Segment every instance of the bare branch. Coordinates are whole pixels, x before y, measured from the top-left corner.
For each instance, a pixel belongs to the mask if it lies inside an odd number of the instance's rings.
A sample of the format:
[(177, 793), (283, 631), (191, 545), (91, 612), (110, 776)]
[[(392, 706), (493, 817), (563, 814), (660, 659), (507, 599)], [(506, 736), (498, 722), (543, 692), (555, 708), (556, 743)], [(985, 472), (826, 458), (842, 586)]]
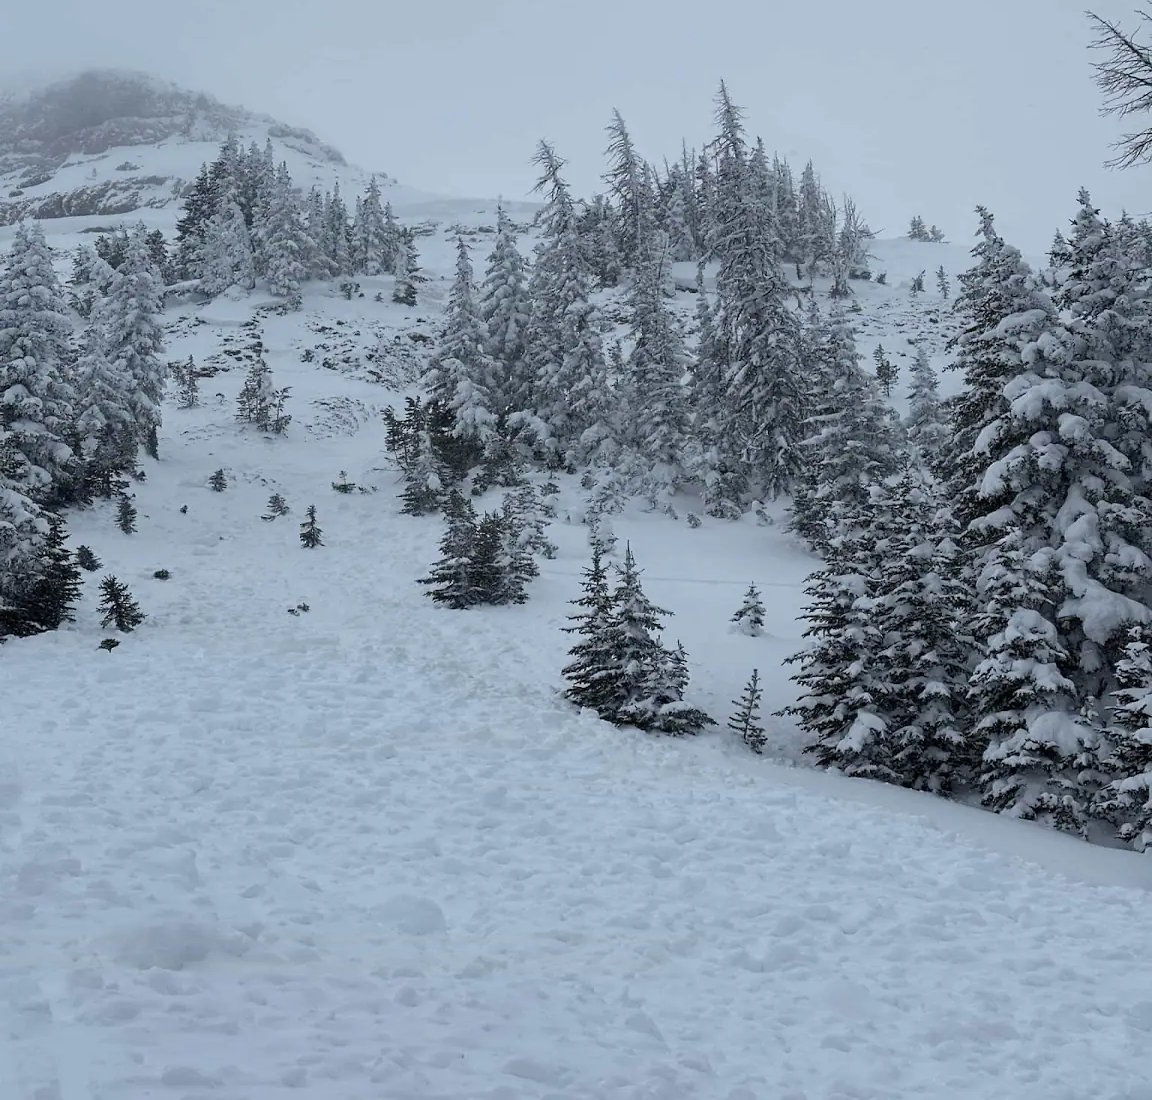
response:
[[(1098, 35), (1091, 46), (1104, 54), (1104, 60), (1094, 63), (1096, 82), (1104, 96), (1103, 113), (1123, 117), (1152, 113), (1152, 51), (1137, 42), (1135, 33), (1127, 34), (1118, 25), (1091, 12), (1086, 12)], [(1120, 154), (1110, 162), (1110, 166), (1125, 167), (1152, 161), (1152, 126), (1123, 135), (1115, 145)], [(1138, 13), (1142, 20), (1152, 24), (1152, 13), (1144, 11)]]

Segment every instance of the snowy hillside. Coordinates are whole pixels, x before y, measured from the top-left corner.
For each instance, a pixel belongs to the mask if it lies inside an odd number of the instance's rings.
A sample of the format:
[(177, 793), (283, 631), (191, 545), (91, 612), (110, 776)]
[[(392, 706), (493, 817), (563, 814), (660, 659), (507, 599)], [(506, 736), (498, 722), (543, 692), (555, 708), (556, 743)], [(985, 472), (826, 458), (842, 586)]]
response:
[[(460, 234), (482, 264), (496, 223), (496, 202), (441, 199), (385, 186), (399, 220), (417, 229), (424, 283), (416, 307), (392, 303), (393, 276), (359, 276), (348, 298), (333, 283), (309, 282), (294, 313), (260, 291), (168, 307), (165, 359), (202, 366), (199, 408), (166, 398), (159, 461), (140, 459), (147, 480), (131, 483), (138, 530), (121, 533), (112, 501), (69, 514), (69, 540), (98, 556), (72, 625), (0, 647), (0, 1099), (5, 1100), (479, 1100), (994, 1100), (1134, 1100), (1152, 1095), (1147, 944), (1152, 941), (1152, 860), (916, 793), (811, 770), (791, 719), (768, 717), (765, 756), (752, 756), (723, 725), (753, 667), (761, 671), (766, 716), (796, 700), (785, 659), (802, 647), (803, 580), (819, 563), (787, 530), (783, 501), (736, 521), (686, 522), (694, 500), (678, 500), (678, 518), (631, 503), (610, 524), (635, 553), (646, 588), (691, 656), (690, 700), (720, 721), (696, 738), (662, 738), (608, 725), (559, 698), (568, 619), (589, 554), (580, 478), (562, 476), (549, 536), (557, 545), (522, 606), (443, 610), (417, 584), (437, 555), (442, 517), (400, 515), (401, 479), (386, 449), (382, 411), (409, 396), (442, 322)], [(967, 245), (899, 241), (875, 241), (873, 267), (887, 281), (855, 284), (859, 346), (867, 366), (880, 345), (900, 369), (892, 402), (903, 410), (915, 339), (941, 368), (955, 323), (931, 277), (942, 266), (951, 284), (970, 263)], [(215, 144), (175, 137), (68, 159), (42, 187), (63, 194), (130, 157), (162, 196), (216, 154)], [(293, 418), (283, 437), (238, 425), (236, 402), (257, 343)], [(148, 619), (105, 652), (95, 584), (109, 572), (128, 584)], [(362, 191), (368, 175), (283, 142), (295, 182)], [(64, 273), (69, 252), (113, 218), (95, 215), (44, 223)], [(748, 638), (729, 621), (750, 581), (766, 595), (765, 634)], [(172, 236), (179, 204), (147, 202), (130, 216)], [(304, 550), (297, 535), (307, 507), (315, 505), (324, 545)], [(678, 269), (674, 309), (690, 319), (697, 299)], [(292, 511), (262, 519), (275, 492)], [(527, 224), (535, 207), (511, 204), (512, 218)], [(925, 293), (910, 295), (911, 280), (928, 271)]]
[(276, 161), (286, 161), (298, 186), (329, 188), (338, 181), (348, 193), (362, 192), (369, 173), (347, 164), (340, 153), (309, 132), (239, 108), (228, 107), (203, 94), (190, 92), (140, 74), (94, 71), (0, 105), (0, 223), (14, 223), (22, 217), (51, 218), (82, 216), (115, 217), (157, 208), (173, 212), (203, 163), (214, 158), (222, 141), (233, 133), (243, 146), (271, 141)]

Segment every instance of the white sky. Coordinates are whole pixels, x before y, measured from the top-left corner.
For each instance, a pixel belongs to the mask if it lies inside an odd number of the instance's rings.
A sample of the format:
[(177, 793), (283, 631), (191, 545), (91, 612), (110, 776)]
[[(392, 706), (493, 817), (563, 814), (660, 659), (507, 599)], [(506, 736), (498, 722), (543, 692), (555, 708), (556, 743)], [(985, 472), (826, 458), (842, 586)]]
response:
[(55, 0), (11, 10), (16, 0), (0, 0), (5, 52), (36, 79), (100, 65), (138, 68), (312, 129), (366, 168), (382, 170), (413, 186), (448, 194), (524, 196), (532, 184), (531, 155), (538, 137), (547, 136), (570, 162), (569, 179), (583, 195), (599, 187), (605, 122), (619, 106), (642, 153), (653, 158), (677, 155), (681, 136), (698, 145), (712, 134), (711, 99), (721, 76), (747, 113), (748, 126), (800, 167), (811, 156), (831, 191), (851, 190), (874, 229), (903, 233), (912, 212), (940, 225), (956, 241), (974, 232), (976, 202), (992, 207), (1002, 233), (1030, 251), (1046, 248), (1055, 229), (1072, 218), (1078, 186), (1087, 185), (1106, 213), (1152, 211), (1152, 168), (1109, 171), (1102, 166), (1121, 124), (1099, 116), (1100, 97), (1092, 81), (1085, 5), (1132, 28), (1137, 0), (830, 0), (785, 5), (762, 0), (337, 0), (306, 4), (296, 0)]

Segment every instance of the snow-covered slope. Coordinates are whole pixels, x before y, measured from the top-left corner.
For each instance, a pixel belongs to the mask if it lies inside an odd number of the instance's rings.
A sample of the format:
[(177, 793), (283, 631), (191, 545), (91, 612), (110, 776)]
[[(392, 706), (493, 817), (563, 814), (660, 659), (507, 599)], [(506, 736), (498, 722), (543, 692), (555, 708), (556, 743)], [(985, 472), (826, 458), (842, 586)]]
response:
[[(18, 1100), (377, 1100), (683, 1100), (982, 1098), (1135, 1100), (1152, 1094), (1146, 946), (1152, 939), (1152, 862), (932, 798), (808, 770), (789, 722), (770, 718), (767, 758), (752, 757), (722, 726), (743, 681), (758, 666), (771, 712), (794, 698), (782, 661), (801, 645), (802, 580), (815, 561), (775, 523), (688, 523), (631, 507), (611, 522), (634, 549), (651, 597), (677, 613), (667, 628), (691, 653), (692, 699), (722, 723), (697, 739), (667, 740), (607, 726), (565, 705), (556, 695), (569, 637), (561, 632), (588, 553), (579, 485), (565, 481), (550, 535), (559, 546), (524, 606), (455, 612), (435, 607), (415, 582), (435, 556), (441, 521), (400, 515), (379, 412), (400, 400), (443, 310), (458, 229), (484, 254), (496, 204), (396, 194), (401, 217), (421, 227), (421, 263), (430, 277), (414, 310), (390, 303), (391, 279), (359, 277), (361, 298), (310, 285), (299, 314), (272, 313), (261, 296), (170, 310), (168, 358), (216, 366), (197, 410), (166, 406), (160, 458), (134, 486), (139, 532), (122, 535), (107, 504), (70, 517), (71, 536), (102, 559), (70, 627), (0, 649), (0, 1098)], [(878, 241), (876, 266), (889, 284), (858, 286), (862, 353), (880, 343), (902, 365), (916, 337), (941, 361), (951, 322), (933, 289), (912, 300), (911, 277), (942, 264), (952, 279), (968, 262), (962, 247)], [(233, 415), (249, 344), (258, 337), (277, 384), (291, 386), (289, 434), (270, 438), (238, 427)], [(149, 618), (111, 653), (101, 651), (94, 579), (109, 572), (128, 583)], [(766, 637), (733, 634), (728, 620), (750, 580), (767, 594)], [(315, 503), (325, 546), (301, 549), (296, 524)], [(91, 218), (48, 223), (56, 247), (74, 246)], [(260, 518), (271, 493), (283, 493), (293, 512), (268, 523)], [(174, 206), (148, 210), (149, 223), (172, 228)], [(342, 470), (364, 492), (333, 491)], [(206, 484), (217, 467), (229, 479), (223, 494)]]
[[(22, 217), (49, 218), (99, 216), (105, 220), (144, 209), (176, 210), (180, 198), (205, 161), (213, 160), (222, 141), (234, 133), (243, 145), (271, 140), (277, 161), (286, 160), (296, 185), (307, 190), (314, 184), (328, 190), (337, 181), (347, 193), (361, 193), (370, 174), (347, 164), (340, 153), (309, 132), (136, 73), (92, 71), (0, 105), (0, 223), (13, 223)], [(381, 182), (390, 182), (384, 173), (378, 172)]]

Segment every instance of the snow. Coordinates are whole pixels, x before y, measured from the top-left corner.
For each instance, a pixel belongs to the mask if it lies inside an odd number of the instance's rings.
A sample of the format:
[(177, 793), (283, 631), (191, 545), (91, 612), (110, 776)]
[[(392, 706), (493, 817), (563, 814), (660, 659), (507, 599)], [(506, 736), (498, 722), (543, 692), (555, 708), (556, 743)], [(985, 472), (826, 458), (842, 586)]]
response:
[[(392, 304), (386, 278), (363, 280), (363, 301), (309, 286), (300, 315), (261, 314), (265, 354), (277, 385), (292, 387), (286, 438), (241, 429), (232, 418), (244, 363), (202, 381), (203, 408), (166, 407), (160, 459), (135, 486), (139, 533), (122, 536), (107, 503), (70, 517), (71, 538), (102, 558), (72, 626), (0, 650), (0, 1095), (6, 1100), (377, 1100), (576, 1100), (1014, 1098), (1134, 1100), (1152, 1094), (1147, 946), (1152, 940), (1152, 861), (931, 797), (800, 767), (796, 732), (786, 720), (767, 717), (764, 759), (722, 727), (753, 667), (761, 669), (765, 716), (796, 698), (782, 660), (801, 646), (802, 579), (816, 562), (786, 535), (783, 510), (698, 527), (631, 507), (611, 520), (621, 545), (630, 540), (652, 601), (675, 610), (665, 634), (692, 654), (691, 701), (721, 721), (701, 737), (672, 740), (609, 727), (558, 698), (567, 619), (588, 554), (582, 491), (566, 480), (549, 535), (558, 545), (523, 606), (455, 612), (435, 607), (415, 582), (435, 559), (441, 521), (400, 515), (378, 411), (403, 397), (357, 370), (301, 361), (321, 325), (363, 345), (437, 321), (442, 293), (409, 310)], [(172, 307), (167, 359), (207, 361), (265, 299)], [(419, 248), (436, 290), (453, 267), (453, 225), (494, 225), (494, 205), (439, 201), (417, 215), (443, 219)], [(894, 350), (906, 323), (942, 345), (945, 334), (898, 286), (862, 292), (869, 332)], [(95, 582), (110, 571), (128, 584), (149, 618), (112, 652), (100, 652)], [(753, 639), (730, 628), (750, 582), (764, 594), (766, 635)], [(946, 246), (897, 244), (909, 273), (937, 266)], [(326, 545), (303, 551), (296, 526), (314, 503)], [(283, 493), (292, 513), (261, 522), (270, 493)], [(367, 492), (333, 492), (340, 470)], [(206, 486), (218, 466), (229, 478), (222, 494)]]

